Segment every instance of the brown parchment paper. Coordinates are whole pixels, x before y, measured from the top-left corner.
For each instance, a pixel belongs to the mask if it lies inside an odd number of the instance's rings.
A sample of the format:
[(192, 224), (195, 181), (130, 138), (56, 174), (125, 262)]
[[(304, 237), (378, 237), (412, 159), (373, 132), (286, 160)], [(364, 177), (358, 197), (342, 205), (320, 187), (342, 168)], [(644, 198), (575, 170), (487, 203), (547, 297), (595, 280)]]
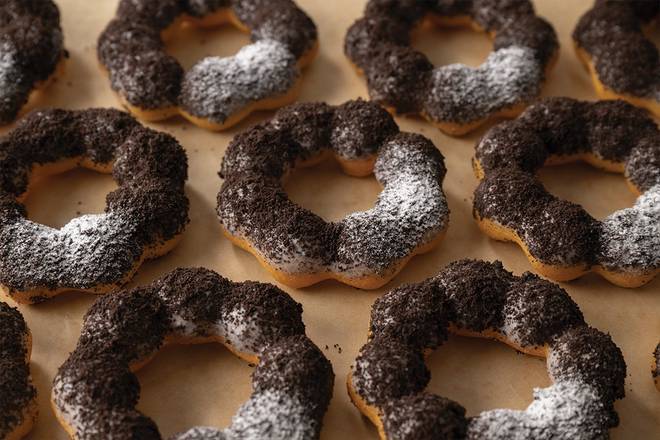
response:
[[(450, 261), (466, 257), (503, 260), (505, 266), (518, 274), (531, 268), (516, 245), (494, 242), (479, 232), (471, 216), (472, 193), (477, 183), (469, 166), (474, 144), (483, 129), (463, 138), (449, 138), (422, 120), (397, 118), (402, 128), (429, 136), (445, 156), (449, 171), (444, 184), (452, 214), (447, 238), (434, 252), (414, 258), (394, 281), (378, 291), (361, 291), (328, 281), (304, 290), (283, 288), (302, 304), (308, 334), (332, 361), (336, 377), (333, 400), (324, 422), (322, 439), (376, 439), (376, 432), (350, 403), (345, 390), (345, 378), (360, 346), (365, 342), (371, 304), (380, 294), (403, 282), (415, 282), (432, 275)], [(579, 304), (590, 324), (611, 334), (624, 353), (628, 368), (625, 399), (616, 404), (622, 424), (611, 432), (614, 439), (660, 439), (660, 393), (655, 390), (650, 374), (651, 353), (660, 338), (660, 280), (636, 290), (617, 288), (598, 277), (590, 275), (563, 285)], [(143, 388), (139, 408), (157, 422), (164, 437), (196, 425), (226, 426), (237, 409), (250, 393), (250, 368), (218, 345), (166, 348), (138, 374)], [(191, 222), (180, 245), (168, 256), (145, 264), (131, 284), (147, 283), (178, 266), (207, 266), (234, 280), (273, 281), (252, 256), (236, 248), (223, 238), (214, 212), (216, 195), (221, 183), (216, 173), (229, 139), (250, 124), (270, 116), (262, 112), (231, 130), (220, 134), (207, 132), (179, 119), (151, 125), (176, 136), (188, 152), (190, 168), (187, 191), (191, 201)], [(496, 342), (454, 337), (430, 357), (431, 390), (461, 402), (471, 414), (497, 407), (523, 408), (532, 400), (532, 388), (550, 384), (543, 360), (522, 356)], [(65, 72), (34, 104), (76, 109), (97, 106), (118, 106), (106, 78), (99, 69), (95, 54), (96, 37), (113, 15), (117, 1), (56, 0), (61, 9), (67, 49), (72, 53)], [(76, 344), (83, 315), (94, 297), (73, 292), (37, 306), (20, 306), (34, 335), (32, 370), (39, 393), (40, 417), (29, 439), (66, 439), (66, 435), (58, 425), (49, 406), (50, 385), (55, 372)], [(321, 46), (319, 56), (306, 72), (301, 100), (321, 100), (335, 104), (367, 94), (364, 81), (356, 75), (342, 53), (343, 40), (347, 27), (360, 16), (365, 1), (347, 0), (298, 0), (319, 26)], [(379, 191), (374, 178), (346, 178), (333, 163), (294, 173), (287, 186), (292, 198), (328, 219), (337, 219), (352, 211), (371, 207)], [(59, 227), (80, 213), (102, 212), (105, 194), (115, 187), (111, 178), (84, 171), (73, 171), (41, 183), (26, 202), (31, 219)], [(543, 182), (558, 195), (582, 204), (597, 218), (634, 203), (622, 177), (599, 172), (581, 164), (542, 170)], [(536, 0), (537, 11), (554, 25), (562, 43), (561, 56), (545, 88), (545, 95), (565, 95), (585, 99), (595, 99), (588, 77), (574, 55), (570, 33), (581, 14), (593, 3), (589, 0)], [(416, 36), (415, 43), (437, 64), (461, 61), (475, 66), (484, 60), (492, 46), (485, 36), (466, 31), (438, 30)], [(209, 32), (188, 31), (168, 47), (188, 67), (204, 55), (230, 55), (249, 40), (247, 36), (227, 27)]]

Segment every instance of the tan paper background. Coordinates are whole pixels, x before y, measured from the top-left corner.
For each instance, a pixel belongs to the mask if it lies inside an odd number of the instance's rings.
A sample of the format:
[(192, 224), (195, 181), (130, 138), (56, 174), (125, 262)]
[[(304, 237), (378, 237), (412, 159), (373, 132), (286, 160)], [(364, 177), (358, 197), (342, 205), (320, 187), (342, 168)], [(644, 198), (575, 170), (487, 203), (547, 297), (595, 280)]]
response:
[[(492, 241), (479, 232), (471, 216), (471, 201), (476, 182), (469, 165), (474, 145), (482, 130), (463, 138), (449, 138), (421, 120), (397, 118), (402, 128), (429, 136), (446, 157), (449, 171), (444, 184), (451, 210), (450, 230), (444, 242), (432, 253), (414, 258), (393, 282), (378, 291), (364, 292), (329, 281), (303, 290), (283, 288), (303, 305), (308, 334), (333, 362), (336, 379), (334, 397), (324, 422), (323, 439), (377, 438), (374, 430), (350, 403), (345, 390), (345, 377), (360, 346), (365, 342), (371, 303), (383, 292), (403, 282), (415, 282), (432, 275), (451, 260), (468, 257), (501, 260), (517, 274), (530, 268), (517, 246)], [(157, 421), (164, 437), (198, 424), (226, 426), (237, 409), (250, 393), (250, 368), (217, 345), (166, 348), (138, 374), (143, 388), (139, 408)], [(636, 290), (619, 289), (592, 274), (564, 286), (584, 311), (588, 323), (611, 334), (624, 353), (628, 367), (627, 398), (617, 403), (622, 425), (612, 431), (613, 438), (660, 439), (660, 394), (654, 388), (650, 374), (651, 352), (660, 338), (660, 280)], [(221, 234), (214, 212), (216, 195), (221, 183), (216, 174), (227, 143), (237, 132), (269, 115), (262, 112), (232, 130), (221, 134), (206, 132), (178, 119), (152, 126), (175, 135), (187, 150), (191, 171), (187, 189), (191, 202), (191, 222), (180, 244), (170, 255), (144, 265), (131, 285), (147, 283), (178, 266), (207, 266), (234, 280), (273, 281), (252, 256), (232, 246)], [(430, 357), (431, 390), (461, 402), (471, 414), (497, 407), (524, 408), (532, 399), (532, 387), (549, 385), (543, 360), (522, 356), (495, 342), (454, 337)], [(113, 14), (117, 1), (56, 0), (62, 11), (67, 47), (71, 53), (66, 72), (38, 101), (38, 106), (55, 106), (76, 109), (117, 104), (95, 58), (96, 37)], [(39, 391), (40, 416), (30, 439), (66, 439), (66, 435), (58, 425), (48, 404), (51, 379), (76, 343), (83, 314), (94, 297), (72, 292), (42, 305), (21, 307), (34, 336), (32, 371)], [(334, 104), (366, 94), (365, 82), (355, 74), (342, 54), (343, 38), (347, 27), (362, 14), (363, 0), (298, 0), (319, 26), (321, 46), (319, 57), (306, 72), (301, 100), (322, 100)], [(286, 186), (293, 199), (330, 220), (372, 205), (379, 190), (374, 178), (357, 179), (344, 176), (333, 163), (295, 173)], [(110, 177), (75, 170), (40, 184), (26, 201), (31, 219), (59, 227), (77, 214), (103, 211), (104, 195), (115, 187)], [(557, 194), (584, 205), (598, 219), (615, 210), (631, 205), (634, 201), (621, 176), (604, 174), (581, 164), (542, 170), (541, 179)], [(545, 88), (545, 95), (565, 95), (586, 99), (595, 99), (588, 77), (573, 53), (570, 32), (590, 1), (537, 0), (537, 11), (554, 24), (562, 44), (561, 56)], [(465, 31), (438, 30), (417, 36), (415, 45), (425, 51), (436, 64), (461, 61), (475, 66), (485, 59), (491, 47), (485, 36)], [(249, 40), (247, 36), (228, 28), (208, 32), (190, 31), (168, 46), (188, 67), (204, 55), (230, 55)]]

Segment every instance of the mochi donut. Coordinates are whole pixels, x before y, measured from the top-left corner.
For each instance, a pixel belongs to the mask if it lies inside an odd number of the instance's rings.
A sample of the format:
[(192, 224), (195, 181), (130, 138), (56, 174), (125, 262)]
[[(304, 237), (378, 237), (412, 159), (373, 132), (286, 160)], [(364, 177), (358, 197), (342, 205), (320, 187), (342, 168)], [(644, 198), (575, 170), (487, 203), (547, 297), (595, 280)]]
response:
[(59, 370), (53, 382), (52, 403), (58, 419), (72, 439), (161, 439), (161, 434), (153, 421), (136, 409), (141, 389), (135, 371), (144, 365), (165, 345), (220, 342), (241, 359), (257, 365), (252, 375), (253, 394), (240, 408), (228, 428), (196, 427), (169, 438), (175, 440), (263, 439), (317, 439), (332, 392), (334, 377), (331, 365), (320, 350), (307, 338), (302, 318), (302, 306), (275, 286), (251, 281), (234, 283), (205, 268), (179, 268), (148, 285), (99, 297), (86, 313), (77, 346)]
[(646, 27), (652, 26), (652, 22), (660, 16), (660, 3), (656, 1), (638, 0), (598, 0), (590, 10), (581, 17), (573, 33), (573, 38), (577, 55), (588, 71), (596, 91), (602, 99), (623, 99), (634, 105), (645, 108), (652, 112), (656, 117), (660, 117), (660, 56), (655, 45), (644, 33)]
[[(277, 108), (294, 101), (298, 94), (301, 81), (301, 69), (311, 63), (318, 50), (317, 28), (311, 19), (291, 0), (121, 0), (115, 17), (108, 25), (98, 40), (97, 52), (100, 62), (109, 75), (111, 86), (127, 109), (138, 118), (148, 121), (157, 121), (180, 114), (198, 126), (211, 130), (223, 130), (239, 122), (253, 111)], [(228, 22), (251, 35), (252, 42), (232, 57), (205, 57), (186, 72), (176, 59), (166, 52), (164, 40), (176, 37), (177, 32), (184, 26), (216, 27)]]
[[(187, 178), (187, 158), (183, 149), (172, 136), (143, 127), (126, 113), (108, 109), (91, 109), (82, 111), (52, 110), (34, 112), (19, 122), (15, 129), (0, 139), (0, 290), (20, 303), (33, 303), (45, 300), (64, 291), (75, 290), (104, 294), (129, 280), (144, 260), (165, 254), (175, 246), (188, 221), (188, 200), (184, 192), (184, 184)], [(25, 199), (32, 183), (46, 176), (66, 171), (79, 166), (112, 175), (119, 187), (107, 195), (105, 213), (79, 216), (58, 229), (31, 221), (21, 201)]]
[[(515, 276), (503, 268), (500, 262), (462, 260), (451, 263), (436, 276), (419, 283), (403, 285), (378, 298), (372, 307), (369, 340), (361, 349), (348, 378), (348, 391), (356, 407), (375, 424), (382, 439), (508, 439), (557, 439), (592, 440), (608, 438), (608, 429), (618, 425), (618, 417), (613, 406), (614, 401), (624, 397), (626, 366), (621, 352), (609, 336), (587, 325), (578, 306), (563, 289), (531, 273)], [(488, 410), (468, 419), (461, 404), (425, 390), (431, 376), (425, 364), (425, 356), (445, 342), (448, 333), (498, 340), (523, 353), (546, 358), (548, 373), (553, 383), (548, 388), (535, 388), (533, 402), (524, 410), (498, 409)]]
[(38, 413), (37, 392), (32, 383), (29, 364), (31, 355), (32, 340), (30, 331), (18, 309), (10, 307), (7, 303), (0, 301), (0, 438), (7, 440), (17, 440), (22, 438), (31, 430)]
[[(547, 73), (557, 58), (559, 46), (554, 29), (547, 21), (536, 16), (532, 4), (527, 0), (479, 0), (419, 2), (407, 0), (369, 0), (364, 15), (351, 26), (346, 36), (344, 50), (347, 56), (361, 74), (365, 74), (370, 98), (385, 106), (392, 112), (403, 114), (419, 114), (446, 133), (452, 135), (462, 135), (497, 117), (514, 117), (539, 95)], [(425, 55), (411, 47), (411, 31), (433, 25), (450, 26), (467, 26), (492, 38), (494, 49), (483, 64), (474, 68), (459, 63), (435, 68)]]
[(12, 122), (26, 105), (35, 91), (44, 89), (62, 66), (68, 54), (63, 45), (63, 36), (60, 24), (60, 14), (56, 5), (50, 0), (3, 0), (0, 4), (0, 125), (5, 125)]
[[(595, 271), (616, 285), (627, 287), (638, 287), (652, 280), (660, 270), (660, 133), (654, 121), (645, 111), (622, 101), (583, 102), (568, 98), (549, 98), (531, 106), (516, 120), (505, 122), (490, 129), (478, 143), (473, 163), (477, 177), (481, 180), (474, 194), (473, 214), (480, 228), (493, 239), (516, 242), (523, 249), (535, 271), (556, 281), (565, 281), (577, 278), (589, 271)], [(580, 160), (610, 172), (623, 173), (632, 191), (639, 195), (633, 207), (617, 211), (602, 220), (596, 220), (580, 206), (551, 195), (534, 175), (543, 165), (556, 165)]]
[[(443, 157), (430, 140), (420, 135), (400, 132), (392, 117), (375, 103), (358, 100), (335, 106), (319, 103), (296, 104), (279, 110), (272, 120), (256, 126), (234, 137), (223, 158), (220, 174), (224, 179), (218, 198), (217, 212), (224, 234), (236, 245), (252, 253), (277, 281), (292, 287), (303, 287), (331, 278), (359, 288), (372, 289), (382, 286), (395, 276), (413, 255), (429, 251), (440, 242), (447, 228), (449, 212), (442, 185), (446, 170)], [(295, 167), (309, 166), (330, 158), (337, 160), (346, 174), (365, 177), (373, 172), (383, 189), (372, 209), (353, 213), (338, 222), (329, 222), (292, 202), (283, 188), (283, 181)]]

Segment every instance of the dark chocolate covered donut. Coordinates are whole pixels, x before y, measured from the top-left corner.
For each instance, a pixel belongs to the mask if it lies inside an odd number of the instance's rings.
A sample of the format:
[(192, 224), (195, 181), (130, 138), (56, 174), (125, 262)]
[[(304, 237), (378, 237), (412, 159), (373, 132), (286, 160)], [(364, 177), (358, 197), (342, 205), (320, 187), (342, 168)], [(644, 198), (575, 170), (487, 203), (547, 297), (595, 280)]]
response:
[[(607, 438), (609, 428), (618, 425), (618, 418), (613, 406), (614, 401), (623, 397), (626, 366), (621, 352), (609, 336), (587, 325), (578, 306), (563, 289), (528, 272), (518, 277), (505, 270), (499, 262), (492, 263), (475, 260), (461, 260), (450, 264), (436, 276), (420, 283), (401, 286), (378, 298), (372, 307), (369, 342), (361, 349), (349, 378), (349, 391), (356, 406), (377, 425), (382, 439), (431, 439), (439, 438), (462, 439), (598, 439)], [(470, 336), (495, 338), (527, 353), (547, 357), (547, 368), (553, 383), (549, 388), (535, 389), (533, 402), (523, 411), (504, 409), (489, 410), (468, 418), (460, 404), (425, 391), (431, 375), (424, 363), (425, 353), (438, 347), (446, 340), (448, 332)]]
[[(187, 158), (183, 149), (172, 136), (143, 127), (128, 114), (111, 109), (93, 109), (84, 111), (48, 110), (34, 112), (19, 122), (16, 128), (0, 140), (0, 286), (17, 301), (30, 303), (44, 300), (64, 290), (77, 290), (104, 293), (127, 281), (144, 259), (162, 255), (174, 245), (188, 222), (188, 200), (184, 192), (184, 185), (187, 178)], [(79, 216), (58, 230), (29, 220), (24, 205), (19, 201), (27, 195), (31, 180), (79, 166), (112, 174), (119, 187), (106, 197), (105, 213)]]
[[(644, 111), (622, 101), (583, 102), (568, 98), (549, 98), (531, 106), (516, 120), (504, 122), (488, 131), (478, 143), (474, 161), (476, 173), (481, 179), (474, 196), (474, 215), (484, 231), (495, 238), (516, 241), (523, 247), (535, 269), (546, 276), (559, 280), (573, 279), (590, 270), (595, 270), (612, 282), (621, 286), (636, 287), (649, 281), (660, 271), (660, 133), (653, 119)], [(614, 212), (602, 221), (595, 220), (580, 206), (557, 198), (549, 193), (536, 178), (535, 173), (545, 164), (558, 164), (581, 159), (605, 170), (623, 173), (635, 191), (641, 193), (633, 207)]]
[[(426, 252), (440, 241), (448, 225), (448, 208), (441, 184), (446, 173), (443, 157), (430, 140), (420, 135), (400, 132), (392, 117), (377, 104), (358, 100), (335, 106), (319, 103), (296, 104), (280, 110), (270, 122), (257, 125), (235, 137), (225, 153), (220, 174), (225, 179), (218, 195), (217, 212), (225, 234), (236, 244), (252, 252), (277, 279), (287, 285), (302, 287), (330, 278), (361, 288), (376, 288), (389, 281), (414, 254)], [(363, 176), (373, 173), (384, 189), (372, 209), (351, 214), (337, 222), (327, 222), (315, 214), (293, 203), (288, 197), (281, 182), (296, 166), (311, 165), (327, 157), (334, 157), (348, 174)]]
[(597, 92), (602, 99), (620, 98), (628, 101), (635, 105), (646, 108), (660, 117), (660, 55), (654, 44), (644, 33), (644, 28), (660, 15), (660, 3), (652, 0), (597, 0), (592, 8), (581, 17), (573, 33), (573, 38), (578, 56), (590, 72)]
[[(553, 28), (549, 23), (535, 15), (532, 4), (526, 0), (501, 1), (481, 0), (418, 2), (402, 0), (372, 0), (367, 3), (364, 15), (351, 26), (345, 40), (345, 54), (366, 76), (370, 96), (374, 100), (401, 113), (419, 113), (448, 134), (464, 134), (495, 115), (514, 116), (538, 95), (547, 70), (558, 52), (558, 42)], [(455, 24), (471, 24), (474, 28), (486, 32), (494, 38), (494, 50), (480, 67), (472, 68), (459, 63), (435, 68), (426, 56), (411, 47), (410, 32), (426, 20)]]
[(3, 0), (0, 4), (0, 124), (7, 124), (13, 121), (27, 102), (32, 92), (49, 79), (55, 72), (58, 65), (68, 55), (63, 45), (63, 36), (60, 24), (60, 14), (56, 5), (50, 0)]
[(149, 285), (100, 297), (87, 312), (76, 348), (59, 370), (54, 380), (52, 399), (58, 418), (72, 438), (80, 440), (117, 438), (161, 439), (160, 433), (154, 422), (135, 408), (139, 397), (140, 387), (134, 372), (151, 358), (166, 343), (180, 343), (221, 342), (238, 356), (257, 365), (252, 375), (253, 392), (248, 401), (241, 406), (229, 427), (224, 430), (208, 427), (196, 427), (170, 438), (174, 440), (209, 440), (229, 438), (254, 439), (318, 439), (323, 417), (331, 398), (334, 379), (331, 365), (319, 349), (307, 338), (301, 316), (303, 307), (274, 285), (251, 282), (234, 283), (209, 270), (201, 268), (179, 268)]
[[(317, 46), (317, 30), (311, 19), (291, 0), (121, 0), (115, 17), (99, 38), (97, 50), (100, 62), (108, 70), (112, 89), (117, 92), (130, 111), (142, 119), (153, 120), (163, 119), (179, 113), (201, 126), (211, 129), (224, 129), (238, 122), (253, 110), (260, 108), (274, 108), (290, 102), (296, 97), (301, 68), (312, 60)], [(216, 25), (229, 20), (239, 28), (251, 32), (252, 44), (244, 47), (233, 57), (206, 57), (186, 72), (176, 59), (166, 52), (163, 37), (164, 32), (171, 33), (179, 24), (207, 26)]]

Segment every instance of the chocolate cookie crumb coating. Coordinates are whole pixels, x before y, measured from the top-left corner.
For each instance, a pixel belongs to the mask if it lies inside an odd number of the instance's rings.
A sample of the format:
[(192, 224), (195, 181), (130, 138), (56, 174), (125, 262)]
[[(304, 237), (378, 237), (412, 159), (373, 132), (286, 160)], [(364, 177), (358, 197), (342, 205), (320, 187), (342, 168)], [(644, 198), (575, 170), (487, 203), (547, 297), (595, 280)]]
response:
[(573, 33), (573, 39), (578, 49), (586, 54), (593, 65), (597, 78), (606, 88), (623, 95), (648, 99), (656, 103), (660, 102), (660, 57), (657, 49), (651, 40), (644, 35), (643, 28), (660, 14), (660, 5), (654, 1), (637, 0), (615, 1), (595, 1), (593, 7), (581, 17)]
[(659, 342), (653, 353), (652, 376), (657, 387), (660, 392), (660, 379), (657, 378), (660, 376), (660, 344)]
[(60, 368), (54, 380), (52, 398), (60, 422), (71, 428), (77, 439), (120, 438), (160, 439), (161, 435), (153, 421), (135, 409), (141, 389), (134, 372), (165, 344), (210, 341), (222, 342), (242, 357), (259, 360), (252, 376), (253, 393), (234, 417), (230, 426), (224, 430), (208, 427), (195, 427), (170, 439), (279, 438), (315, 439), (319, 437), (322, 419), (331, 398), (334, 377), (330, 363), (321, 352), (305, 335), (301, 305), (273, 285), (253, 282), (234, 283), (207, 269), (199, 268), (179, 268), (149, 285), (122, 291), (99, 298), (85, 315), (80, 339), (74, 351)]
[[(358, 279), (375, 275), (385, 282), (397, 273), (403, 261), (419, 248), (431, 244), (447, 227), (449, 212), (441, 184), (446, 172), (443, 157), (431, 142), (420, 135), (400, 132), (391, 116), (377, 104), (356, 100), (335, 107), (319, 103), (296, 104), (280, 110), (271, 121), (257, 125), (235, 137), (226, 151), (219, 174), (225, 179), (218, 195), (217, 213), (224, 229), (230, 236), (249, 244), (256, 255), (279, 272), (294, 276), (323, 273), (337, 274), (345, 280)], [(383, 188), (373, 209), (351, 214), (338, 222), (328, 222), (291, 201), (282, 186), (281, 180), (297, 166), (320, 159), (329, 152), (343, 164), (376, 162), (372, 171)]]
[(56, 5), (50, 0), (5, 0), (0, 5), (0, 124), (7, 124), (13, 121), (27, 102), (32, 92), (42, 83), (48, 80), (55, 72), (59, 63), (68, 56), (63, 44), (63, 35), (60, 23), (60, 14)]
[[(97, 49), (99, 60), (109, 73), (111, 86), (131, 107), (145, 110), (180, 109), (183, 113), (221, 125), (247, 109), (252, 103), (286, 95), (297, 82), (300, 76), (299, 62), (317, 46), (317, 29), (310, 18), (290, 0), (272, 0), (267, 2), (258, 0), (195, 0), (173, 1), (143, 0), (121, 0), (116, 15), (99, 38)], [(224, 13), (250, 29), (252, 44), (243, 47), (236, 55), (229, 57), (205, 57), (186, 72), (176, 59), (167, 54), (161, 33), (177, 25), (180, 19), (196, 21)]]
[[(613, 402), (623, 397), (626, 366), (621, 352), (608, 336), (587, 325), (578, 306), (563, 289), (530, 273), (516, 276), (505, 270), (500, 262), (461, 260), (450, 264), (437, 275), (422, 282), (394, 289), (375, 301), (372, 311), (369, 341), (360, 351), (348, 383), (360, 400), (358, 407), (371, 417), (376, 415), (386, 438), (447, 438), (458, 439), (561, 438), (594, 439), (607, 437), (609, 428), (619, 424)], [(424, 354), (442, 344), (448, 331), (485, 337), (494, 337), (527, 352), (546, 355), (552, 386), (535, 390), (533, 402), (523, 411), (500, 409), (485, 411), (474, 417), (466, 418), (464, 408), (459, 404), (424, 391), (431, 375), (424, 363)], [(419, 299), (413, 296), (412, 292), (419, 292)], [(401, 310), (405, 303), (409, 310)]]
[[(535, 15), (532, 4), (528, 1), (498, 2), (491, 0), (472, 0), (457, 2), (420, 2), (371, 0), (366, 6), (364, 16), (353, 24), (346, 35), (344, 50), (347, 56), (366, 77), (370, 98), (401, 113), (420, 113), (434, 123), (472, 126), (496, 114), (505, 112), (530, 101), (539, 95), (545, 72), (558, 51), (558, 41), (552, 25)], [(494, 50), (480, 67), (472, 68), (459, 63), (435, 68), (425, 55), (411, 48), (410, 33), (426, 19), (437, 20), (466, 18), (494, 37)]]
[[(184, 150), (173, 137), (141, 126), (129, 114), (109, 109), (92, 109), (83, 111), (49, 110), (34, 112), (19, 122), (16, 128), (0, 140), (0, 263), (0, 282), (10, 295), (21, 302), (33, 302), (63, 289), (95, 291), (100, 286), (117, 285), (125, 281), (148, 252), (180, 235), (188, 222), (188, 200), (184, 192), (184, 185), (187, 178), (187, 160)], [(105, 213), (76, 217), (59, 230), (30, 221), (20, 200), (27, 194), (31, 178), (44, 167), (61, 166), (68, 167), (82, 166), (106, 171), (110, 168), (119, 187), (107, 195)]]
[(0, 438), (7, 438), (20, 427), (28, 424), (32, 424), (37, 412), (36, 400), (37, 392), (32, 383), (29, 365), (31, 342), (30, 332), (20, 312), (0, 300)]
[[(475, 192), (474, 215), (479, 220), (487, 219), (515, 232), (525, 245), (530, 255), (542, 264), (563, 267), (583, 267), (584, 271), (598, 266), (615, 273), (649, 274), (649, 280), (660, 267), (660, 152), (660, 133), (653, 119), (644, 111), (622, 101), (583, 102), (568, 98), (547, 98), (529, 107), (518, 119), (495, 126), (485, 134), (476, 147), (475, 166), (482, 179)], [(545, 164), (559, 163), (581, 158), (611, 170), (623, 172), (627, 180), (642, 194), (632, 207), (615, 212), (601, 221), (594, 219), (580, 206), (557, 198), (549, 193), (534, 175)]]

